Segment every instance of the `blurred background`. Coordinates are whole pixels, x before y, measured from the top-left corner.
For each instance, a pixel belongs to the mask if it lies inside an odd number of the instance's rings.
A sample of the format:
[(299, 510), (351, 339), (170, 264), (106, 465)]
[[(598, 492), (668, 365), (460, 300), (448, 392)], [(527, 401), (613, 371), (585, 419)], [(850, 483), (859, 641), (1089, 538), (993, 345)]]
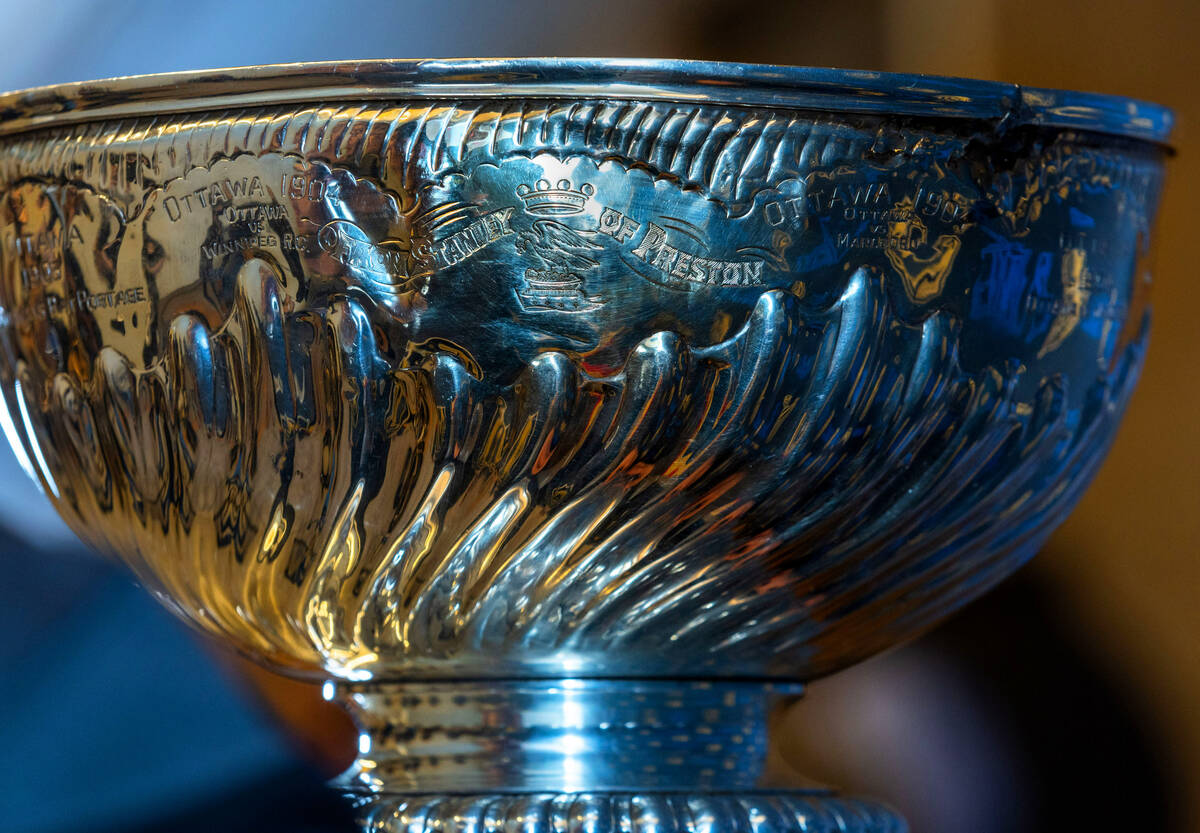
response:
[[(1008, 833), (1117, 830), (1200, 831), (1200, 382), (1200, 284), (1187, 253), (1199, 212), (1190, 197), (1200, 189), (1200, 49), (1200, 4), (1191, 0), (741, 0), (616, 0), (381, 2), (144, 2), (140, 0), (2, 0), (0, 10), (8, 34), (0, 61), (0, 89), (128, 74), (290, 61), (353, 58), (556, 55), (700, 58), (958, 75), (1127, 95), (1168, 104), (1178, 112), (1177, 149), (1158, 226), (1154, 330), (1145, 373), (1110, 458), (1078, 508), (1035, 561), (993, 593), (922, 639), (819, 683), (775, 725), (777, 749), (816, 779), (884, 798), (906, 813), (916, 833)], [(187, 633), (120, 571), (77, 546), (4, 448), (0, 477), (0, 831), (290, 831), (351, 829), (342, 805), (319, 785), (353, 755), (349, 725), (313, 688), (256, 671)]]

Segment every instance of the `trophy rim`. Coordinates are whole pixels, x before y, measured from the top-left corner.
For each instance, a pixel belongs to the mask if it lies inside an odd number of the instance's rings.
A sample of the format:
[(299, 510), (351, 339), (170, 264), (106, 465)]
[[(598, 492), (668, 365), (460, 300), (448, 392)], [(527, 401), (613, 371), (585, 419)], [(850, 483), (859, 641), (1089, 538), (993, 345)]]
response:
[(37, 87), (0, 94), (0, 135), (12, 135), (41, 128), (97, 121), (273, 105), (417, 98), (496, 99), (508, 97), (666, 101), (994, 122), (1009, 127), (1025, 125), (1092, 132), (1167, 145), (1175, 118), (1170, 108), (1147, 101), (1105, 94), (1023, 86), (1009, 83), (942, 76), (826, 68), (669, 59), (555, 58), (476, 58), (302, 62), (128, 76)]

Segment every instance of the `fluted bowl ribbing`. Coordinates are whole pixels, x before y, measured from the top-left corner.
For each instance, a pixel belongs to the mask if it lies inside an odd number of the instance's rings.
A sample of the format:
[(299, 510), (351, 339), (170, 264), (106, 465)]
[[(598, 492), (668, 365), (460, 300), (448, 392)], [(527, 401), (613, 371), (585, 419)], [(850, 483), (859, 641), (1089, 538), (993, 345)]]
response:
[(545, 676), (814, 678), (911, 636), (991, 585), (1032, 555), (1073, 505), (1103, 457), (1137, 375), (1145, 343), (1145, 257), (1162, 174), (1168, 115), (1154, 106), (1096, 96), (924, 77), (679, 62), (521, 60), (304, 65), (121, 80), (11, 94), (0, 100), (0, 362), (8, 436), (63, 515), (87, 541), (119, 556), (180, 615), (271, 663), (352, 680)]

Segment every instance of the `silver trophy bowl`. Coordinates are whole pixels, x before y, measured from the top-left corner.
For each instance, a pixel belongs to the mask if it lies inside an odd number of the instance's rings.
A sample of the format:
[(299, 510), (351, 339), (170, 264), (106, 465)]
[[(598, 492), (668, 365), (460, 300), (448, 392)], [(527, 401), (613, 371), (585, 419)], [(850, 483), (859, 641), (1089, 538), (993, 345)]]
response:
[(1147, 254), (1171, 117), (1156, 106), (1101, 96), (930, 77), (667, 61), (464, 60), (297, 65), (145, 77), (34, 90), (0, 97), (0, 367), (6, 432), (30, 471), (83, 540), (125, 562), (160, 600), (203, 631), (281, 671), (322, 678), (360, 723), (360, 758), (338, 783), (357, 798), (369, 829), (710, 831), (902, 831), (905, 822), (879, 803), (842, 797), (764, 769), (767, 713), (812, 681), (920, 633), (1028, 560), (1075, 503), (1103, 458), (1139, 372), (1146, 336)]

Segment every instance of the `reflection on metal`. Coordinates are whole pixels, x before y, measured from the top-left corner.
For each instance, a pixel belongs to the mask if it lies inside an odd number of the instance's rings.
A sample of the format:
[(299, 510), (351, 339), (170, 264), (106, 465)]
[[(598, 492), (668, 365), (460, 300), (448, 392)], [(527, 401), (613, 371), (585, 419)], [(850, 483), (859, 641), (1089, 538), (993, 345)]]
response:
[(5, 430), (81, 537), (125, 560), (158, 596), (199, 627), (274, 665), (332, 677), (363, 726), (359, 760), (341, 785), (374, 794), (363, 813), (376, 830), (520, 820), (528, 830), (581, 829), (593, 817), (634, 829), (904, 830), (890, 810), (815, 790), (773, 793), (761, 767), (767, 701), (913, 635), (989, 587), (1031, 555), (1070, 508), (1099, 464), (1138, 374), (1145, 341), (1142, 263), (1160, 187), (1168, 115), (1151, 105), (969, 82), (697, 63), (462, 62), (267, 69), (51, 89), (0, 98), (0, 304)]
[(799, 694), (800, 686), (731, 681), (597, 680), (568, 678), (556, 680), (425, 682), (346, 684), (335, 696), (349, 704), (361, 728), (360, 758), (342, 780), (346, 785), (382, 789), (401, 782), (412, 792), (562, 791), (607, 790), (749, 790), (773, 784), (764, 776), (765, 740), (762, 732), (771, 706), (784, 705)]

